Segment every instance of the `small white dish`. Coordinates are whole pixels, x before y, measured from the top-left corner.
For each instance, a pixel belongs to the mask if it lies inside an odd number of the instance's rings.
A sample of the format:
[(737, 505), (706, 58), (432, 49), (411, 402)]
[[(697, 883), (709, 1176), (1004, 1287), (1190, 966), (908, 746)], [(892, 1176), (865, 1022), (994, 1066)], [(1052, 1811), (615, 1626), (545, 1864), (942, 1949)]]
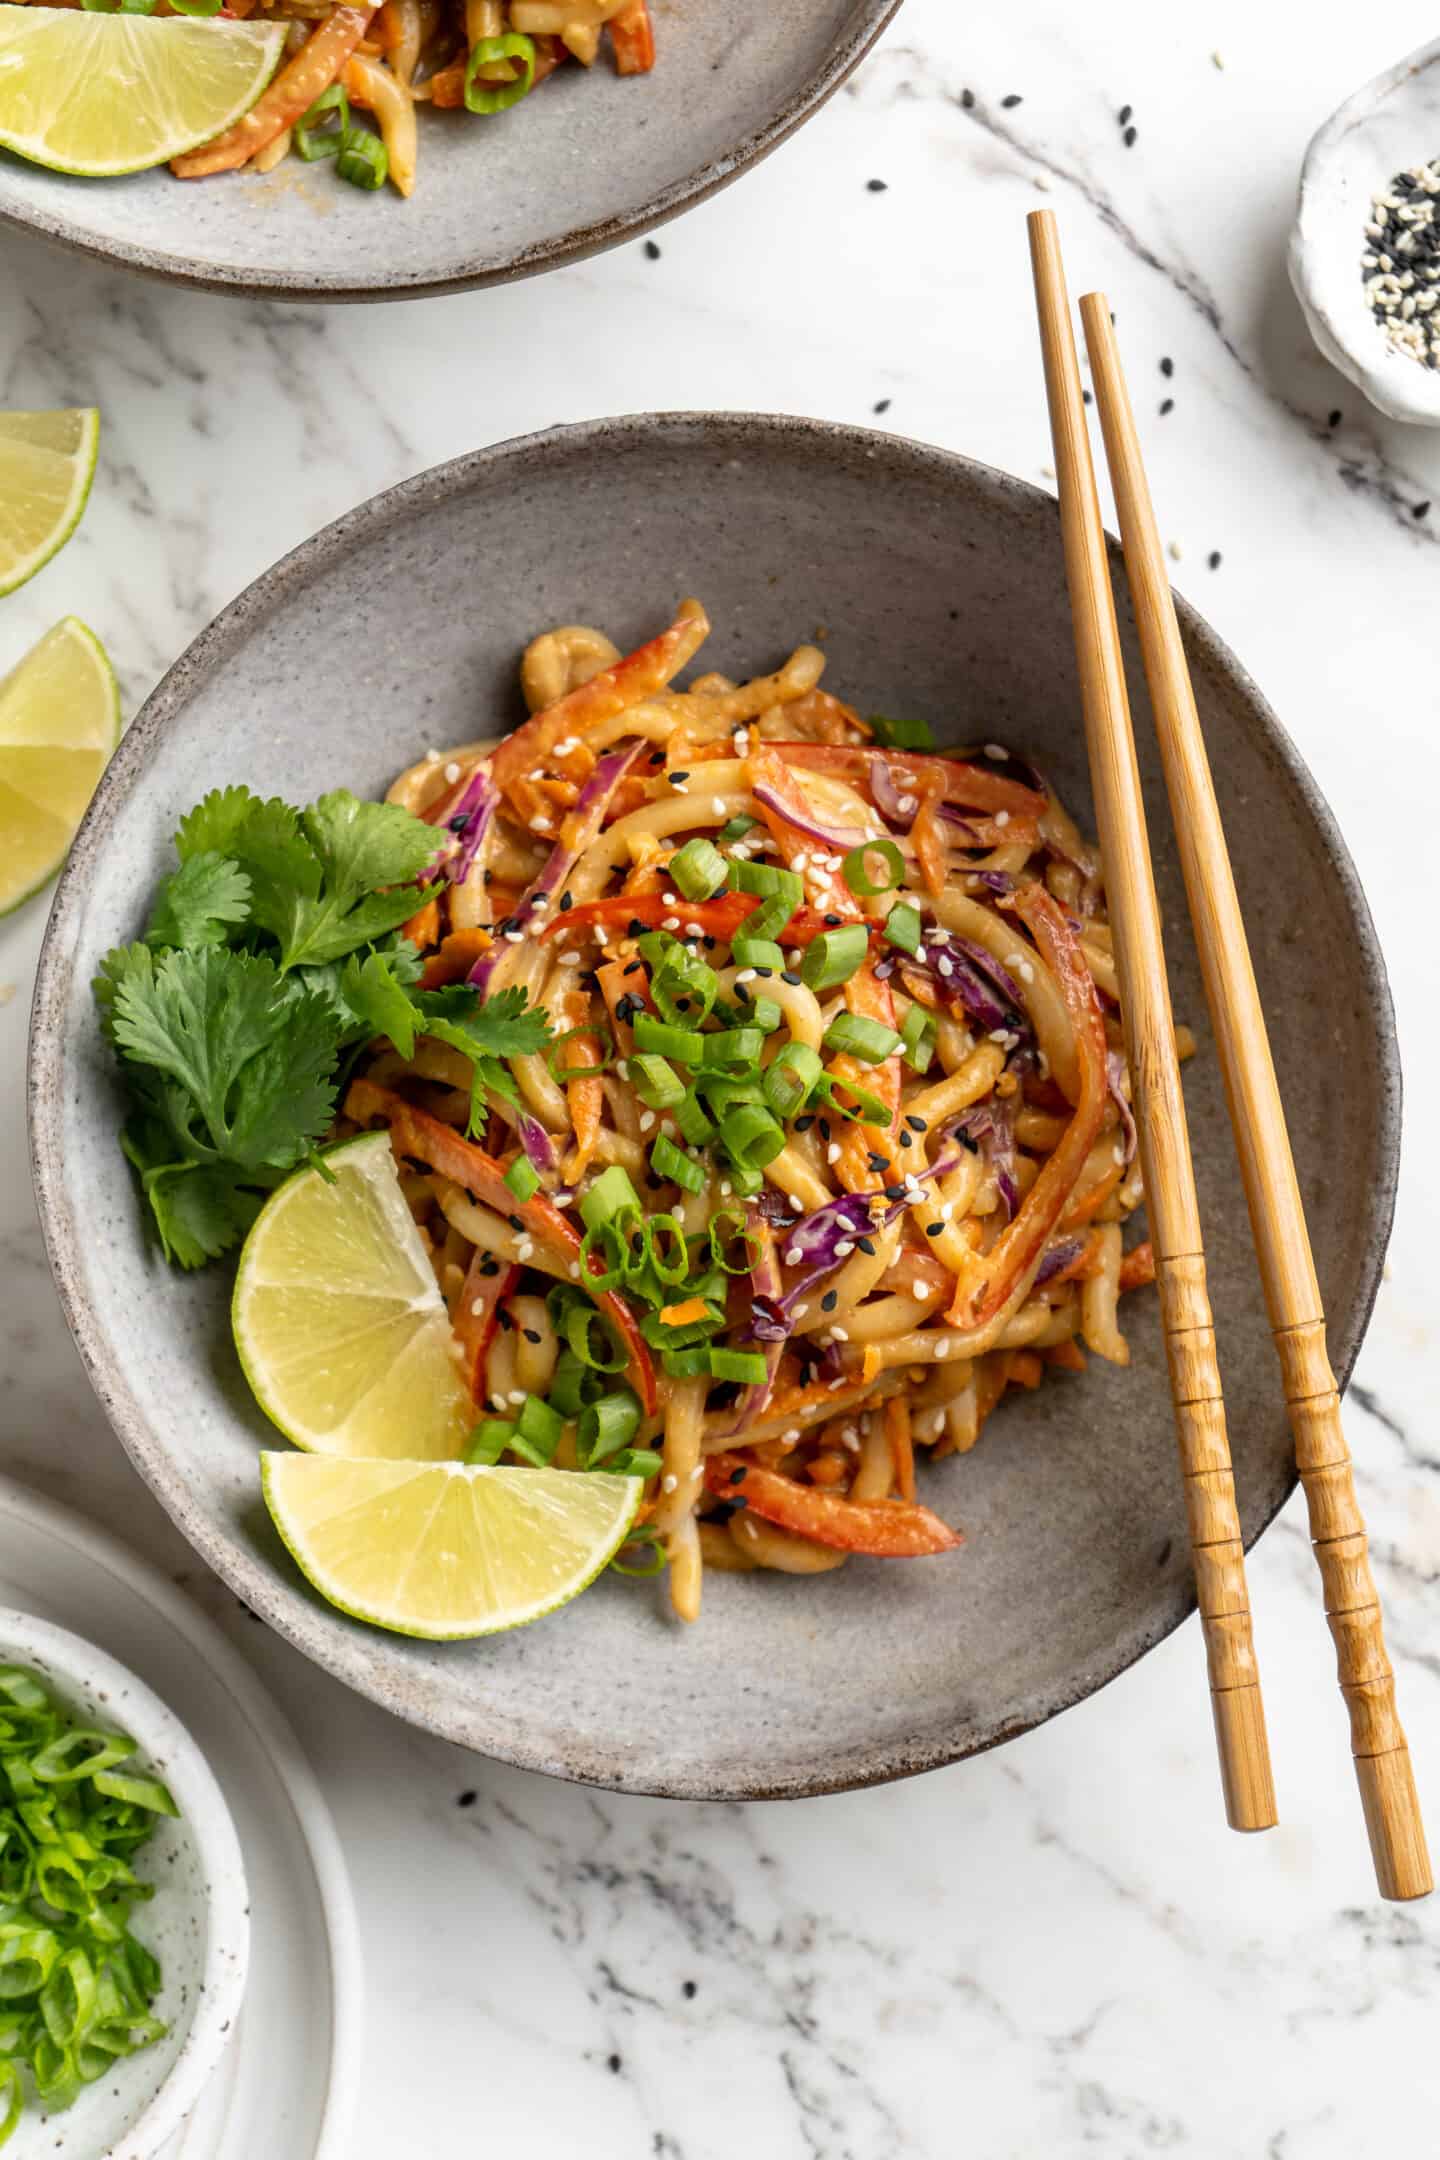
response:
[(1440, 425), (1440, 373), (1393, 346), (1372, 313), (1361, 263), (1372, 202), (1397, 174), (1440, 158), (1440, 42), (1437, 38), (1371, 81), (1341, 106), (1312, 139), (1302, 170), (1298, 211), (1289, 246), (1289, 274), (1314, 340), (1325, 357), (1389, 417), (1421, 424)]
[(32, 1669), (76, 1722), (125, 1731), (136, 1741), (135, 1769), (165, 1782), (181, 1813), (163, 1818), (135, 1859), (136, 1872), (156, 1887), (153, 1899), (136, 1910), (136, 1933), (162, 1964), (162, 1986), (154, 2009), (170, 2028), (161, 2040), (118, 2063), (113, 2073), (85, 2088), (71, 2107), (49, 2115), (31, 2094), (5, 2160), (61, 2155), (61, 2160), (149, 2160), (196, 2103), (225, 2052), (242, 2002), (250, 1952), (248, 1895), (239, 1842), (223, 1796), (200, 1750), (171, 1709), (124, 1665), (80, 1636), (27, 1613), (0, 1607), (0, 1661)]

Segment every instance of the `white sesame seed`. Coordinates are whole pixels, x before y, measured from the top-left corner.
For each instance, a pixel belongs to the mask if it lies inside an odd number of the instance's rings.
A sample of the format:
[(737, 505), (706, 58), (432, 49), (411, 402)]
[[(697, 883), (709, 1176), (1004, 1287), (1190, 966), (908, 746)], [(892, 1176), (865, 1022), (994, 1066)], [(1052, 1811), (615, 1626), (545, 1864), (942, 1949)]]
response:
[(662, 892), (661, 898), (664, 905), (668, 908), (674, 908), (679, 905), (678, 896), (673, 892)]
[(799, 1442), (802, 1436), (800, 1427), (793, 1426), (786, 1429), (782, 1435), (782, 1440), (789, 1445), (793, 1445)]
[(720, 1192), (722, 1197), (727, 1198), (731, 1196), (733, 1192), (733, 1186), (731, 1180), (723, 1179), (720, 1185)]
[(754, 967), (747, 967), (738, 971), (735, 977), (736, 985), (747, 983), (757, 979)]
[(667, 916), (662, 921), (661, 927), (666, 930), (673, 931), (681, 927), (678, 916)]
[(942, 1339), (936, 1343), (935, 1356), (937, 1360), (943, 1360), (948, 1357), (951, 1346), (950, 1341)]
[(713, 796), (712, 801), (712, 810), (716, 818), (725, 819), (727, 814), (726, 802), (722, 796)]
[(837, 1258), (847, 1258), (855, 1249), (854, 1240), (842, 1239), (835, 1244), (834, 1251)]
[(794, 1193), (790, 1193), (785, 1196), (790, 1207), (798, 1214), (803, 1214), (805, 1210), (805, 1204), (800, 1196)]
[(847, 1330), (839, 1326), (833, 1326), (830, 1330), (830, 1340), (834, 1342), (847, 1343), (850, 1338)]
[(984, 746), (984, 753), (986, 757), (994, 761), (1007, 761), (1009, 753), (1006, 748), (991, 741)]
[(1003, 809), (995, 813), (994, 820), (995, 827), (1003, 829), (1010, 823), (1010, 812)]
[(441, 753), (439, 749), (433, 746), (429, 746), (425, 751), (424, 756), (427, 762), (436, 762), (440, 759)]
[(786, 1250), (784, 1255), (785, 1263), (790, 1266), (800, 1265), (804, 1256), (800, 1247), (793, 1245)]
[(517, 1245), (517, 1257), (523, 1261), (529, 1260), (533, 1254), (534, 1248), (533, 1241), (528, 1237), (523, 1237)]
[(954, 966), (952, 961), (942, 953), (937, 960), (937, 968), (942, 977), (948, 978), (954, 975)]
[(483, 1313), (484, 1309), (484, 1301), (480, 1299), (476, 1299), (471, 1302), (470, 1310), (471, 1315), (477, 1317)]
[(579, 1261), (572, 1261), (569, 1266), (569, 1272), (571, 1279), (578, 1280), (581, 1272)]
[(898, 800), (898, 810), (905, 815), (913, 815), (918, 809), (918, 798), (913, 794), (907, 793), (900, 796)]
[(652, 1111), (646, 1110), (641, 1115), (639, 1121), (639, 1128), (642, 1133), (650, 1131), (656, 1123), (655, 1115)]
[(666, 1474), (661, 1481), (662, 1492), (669, 1494), (674, 1492), (678, 1487), (678, 1478), (673, 1474)]
[(827, 1149), (826, 1162), (832, 1165), (840, 1160), (842, 1150), (839, 1142), (831, 1142)]
[(512, 1389), (506, 1399), (509, 1405), (516, 1407), (522, 1407), (527, 1399), (526, 1391), (522, 1389)]
[(452, 760), (444, 766), (444, 779), (453, 785), (460, 777), (461, 768), (458, 762)]

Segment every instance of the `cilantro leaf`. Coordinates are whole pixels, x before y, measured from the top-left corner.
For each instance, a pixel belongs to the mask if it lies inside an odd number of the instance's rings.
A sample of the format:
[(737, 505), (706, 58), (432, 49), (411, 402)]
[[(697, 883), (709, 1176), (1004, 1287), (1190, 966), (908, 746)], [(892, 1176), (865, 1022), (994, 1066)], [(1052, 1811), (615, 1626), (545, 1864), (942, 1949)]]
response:
[[(224, 1159), (241, 1168), (287, 1168), (302, 1157), (330, 1123), (334, 1100), (332, 1076), (337, 1046), (337, 1016), (328, 998), (313, 989), (282, 997), (277, 971), (268, 959), (220, 948), (168, 952), (156, 963), (145, 947), (132, 949), (114, 977), (110, 1017), (112, 1038), (126, 1058), (173, 1081), (189, 1100), (181, 1113), (186, 1152), (198, 1160)], [(177, 1123), (174, 1100), (166, 1091), (167, 1123)]]
[(167, 1168), (146, 1183), (145, 1190), (167, 1259), (187, 1269), (196, 1268), (221, 1255), (243, 1240), (257, 1217), (270, 1189), (245, 1182), (249, 1174), (227, 1165), (190, 1165)]
[[(388, 1035), (400, 1046), (407, 1040), (412, 1046), (417, 1022), (406, 993), (423, 973), (424, 958), (408, 939), (392, 933), (365, 953), (348, 956), (345, 960), (299, 968), (286, 978), (289, 983), (322, 991), (331, 1001), (339, 1017), (341, 1048), (364, 1042), (376, 1035)], [(399, 1039), (392, 1035), (390, 1022), (402, 1030)]]
[(301, 823), (323, 867), (328, 893), (343, 905), (380, 888), (412, 883), (435, 855), (439, 839), (434, 828), (397, 805), (360, 799), (343, 789), (321, 797), (301, 814)]
[(238, 864), (209, 849), (188, 856), (177, 871), (162, 881), (144, 938), (152, 949), (212, 946), (228, 943), (233, 929), (247, 920), (250, 912), (251, 879)]
[(524, 990), (517, 987), (502, 991), (482, 1003), (471, 986), (462, 983), (411, 996), (420, 1032), (450, 1046), (474, 1061), (470, 1130), (477, 1130), (484, 1112), (487, 1091), (513, 1103), (519, 1099), (517, 1085), (503, 1060), (514, 1056), (535, 1054), (545, 1049), (553, 1038), (548, 1018), (543, 1008), (528, 1006)]

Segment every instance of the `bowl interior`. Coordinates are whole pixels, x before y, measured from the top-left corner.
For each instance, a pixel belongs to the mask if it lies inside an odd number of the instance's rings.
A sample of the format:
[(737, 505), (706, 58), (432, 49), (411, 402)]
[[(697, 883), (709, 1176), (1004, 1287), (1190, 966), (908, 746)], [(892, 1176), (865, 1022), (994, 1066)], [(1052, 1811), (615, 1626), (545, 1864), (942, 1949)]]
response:
[(288, 160), (271, 176), (225, 176), (202, 183), (180, 183), (163, 170), (104, 181), (73, 180), (0, 154), (0, 215), (91, 251), (183, 281), (289, 295), (387, 297), (513, 277), (588, 254), (679, 210), (719, 186), (779, 140), (835, 88), (900, 0), (775, 0), (748, 12), (740, 35), (734, 8), (720, 0), (652, 0), (658, 49), (657, 68), (645, 77), (620, 78), (605, 57), (592, 69), (565, 67), (520, 109), (491, 118), (421, 110), (417, 190), (408, 202), (388, 188), (375, 196), (337, 182), (332, 166)]
[[(138, 932), (177, 817), (211, 786), (236, 779), (299, 800), (341, 783), (376, 792), (415, 754), (517, 718), (516, 663), (523, 641), (547, 623), (594, 620), (624, 645), (653, 632), (685, 590), (704, 598), (717, 628), (701, 664), (744, 675), (771, 666), (799, 639), (823, 635), (832, 687), (864, 709), (923, 714), (948, 742), (1002, 738), (1039, 758), (1083, 822), (1090, 814), (1054, 502), (1022, 483), (916, 444), (811, 423), (710, 417), (602, 423), (475, 454), (363, 507), (251, 588), (175, 667), (121, 745), (61, 885), (36, 1001), (33, 1077), (37, 1181), (52, 1257), (92, 1378), (135, 1459), (194, 1543), (268, 1619), (341, 1676), (422, 1724), (525, 1765), (624, 1787), (696, 1795), (794, 1794), (896, 1775), (990, 1745), (1083, 1697), (1158, 1640), (1192, 1604), (1179, 1478), (1153, 1299), (1130, 1307), (1133, 1365), (1054, 1377), (995, 1416), (977, 1450), (930, 1473), (925, 1494), (970, 1540), (959, 1556), (904, 1565), (862, 1560), (821, 1578), (710, 1578), (702, 1623), (685, 1633), (665, 1621), (648, 1591), (610, 1579), (543, 1624), (477, 1646), (427, 1647), (355, 1626), (311, 1597), (270, 1531), (259, 1501), (256, 1450), (275, 1438), (247, 1393), (229, 1343), (226, 1270), (183, 1278), (148, 1249), (115, 1137), (115, 1092), (86, 987), (105, 948)], [(1393, 1195), (1399, 1088), (1385, 979), (1350, 863), (1303, 767), (1230, 655), (1187, 615), (1192, 664), (1287, 1103), (1339, 1368), (1348, 1372), (1375, 1289)], [(1290, 1490), (1293, 1469), (1144, 702), (1136, 718), (1179, 1014), (1202, 1039), (1187, 1080), (1242, 1515), (1252, 1538)]]
[(6, 2150), (19, 2160), (59, 2154), (65, 2160), (145, 2160), (193, 2104), (226, 2044), (243, 1993), (248, 1943), (244, 1880), (238, 1843), (218, 1786), (178, 1720), (153, 1692), (118, 1662), (78, 1636), (32, 1616), (0, 1608), (0, 1661), (34, 1670), (74, 1722), (127, 1732), (138, 1744), (126, 1767), (163, 1780), (181, 1808), (178, 1818), (162, 1817), (135, 1861), (136, 1873), (155, 1889), (153, 1899), (135, 1908), (134, 1933), (161, 1962), (163, 1983), (153, 2010), (170, 2028), (151, 2046), (119, 2062), (113, 2072), (84, 2088), (71, 2107), (48, 2115), (32, 2096)]

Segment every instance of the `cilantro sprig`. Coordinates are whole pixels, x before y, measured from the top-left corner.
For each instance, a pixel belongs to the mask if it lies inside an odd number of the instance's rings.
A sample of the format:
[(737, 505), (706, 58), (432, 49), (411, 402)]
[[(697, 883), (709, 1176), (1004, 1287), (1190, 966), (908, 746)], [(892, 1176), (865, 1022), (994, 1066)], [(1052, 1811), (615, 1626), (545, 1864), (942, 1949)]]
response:
[(121, 1145), (135, 1170), (167, 1259), (191, 1269), (221, 1255), (243, 1238), (269, 1191), (313, 1152), (331, 1126), (346, 1071), (358, 1046), (379, 1035), (409, 1058), (422, 1034), (444, 1042), (473, 1061), (472, 1128), (495, 1095), (513, 1102), (518, 1092), (505, 1060), (543, 1050), (552, 1038), (546, 1017), (514, 989), (482, 1002), (469, 985), (422, 991), (420, 955), (398, 930), (426, 898), (417, 880), (435, 855), (436, 831), (400, 808), (335, 791), (302, 809), (231, 786), (211, 793), (183, 819), (174, 839), (180, 866), (161, 881), (142, 941), (109, 952), (93, 985), (104, 1031), (117, 1053), (130, 1105)]

